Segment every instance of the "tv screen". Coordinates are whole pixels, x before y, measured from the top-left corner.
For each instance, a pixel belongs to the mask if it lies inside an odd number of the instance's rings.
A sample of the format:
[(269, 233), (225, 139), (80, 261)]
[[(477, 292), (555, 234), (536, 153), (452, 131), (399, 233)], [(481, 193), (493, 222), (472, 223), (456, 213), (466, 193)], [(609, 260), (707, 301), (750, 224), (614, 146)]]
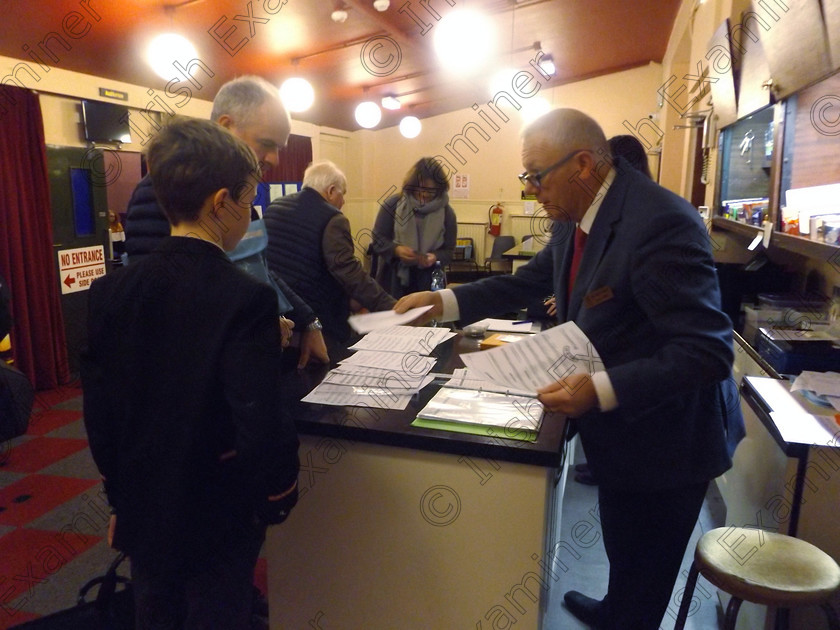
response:
[(89, 100), (82, 100), (82, 110), (86, 141), (97, 143), (130, 143), (131, 141), (128, 117), (128, 108), (115, 104)]

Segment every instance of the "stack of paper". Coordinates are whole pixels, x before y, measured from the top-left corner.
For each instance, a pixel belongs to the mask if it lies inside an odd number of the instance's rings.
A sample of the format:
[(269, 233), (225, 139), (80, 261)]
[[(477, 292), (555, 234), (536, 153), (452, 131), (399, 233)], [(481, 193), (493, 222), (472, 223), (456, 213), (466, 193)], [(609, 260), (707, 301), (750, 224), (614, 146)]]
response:
[(358, 406), (391, 409), (405, 409), (412, 396), (432, 381), (434, 376), (428, 375), (437, 360), (428, 356), (436, 346), (456, 335), (447, 329), (431, 328), (420, 328), (398, 325), (371, 332), (351, 348), (356, 351), (327, 374), (322, 383), (302, 399), (306, 402), (342, 406)]
[(442, 388), (412, 423), (416, 426), (534, 441), (541, 425), (542, 407), (536, 397), (537, 389), (575, 374), (590, 374), (603, 369), (603, 363), (586, 336), (574, 322), (567, 322), (543, 333), (532, 335), (517, 343), (481, 352), (461, 355), (468, 370), (456, 370), (446, 387)]
[(536, 398), (482, 390), (442, 387), (419, 414), (412, 424), (416, 426), (529, 441), (535, 441), (540, 427), (543, 415), (543, 408)]
[(535, 394), (538, 389), (575, 374), (591, 374), (604, 368), (599, 355), (586, 336), (575, 323), (570, 321), (538, 334), (532, 335), (521, 341), (481, 352), (463, 354), (462, 360), (472, 374), (479, 378), (512, 388), (524, 390)]

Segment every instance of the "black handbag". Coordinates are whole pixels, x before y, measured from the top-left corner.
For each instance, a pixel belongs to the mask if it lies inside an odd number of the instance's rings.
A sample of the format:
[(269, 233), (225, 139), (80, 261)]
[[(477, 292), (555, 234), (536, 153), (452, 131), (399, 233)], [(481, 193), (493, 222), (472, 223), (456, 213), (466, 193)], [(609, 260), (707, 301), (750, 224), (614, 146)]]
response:
[(34, 388), (25, 375), (15, 368), (7, 364), (0, 358), (0, 443), (24, 434), (27, 430), (34, 399)]
[[(114, 560), (105, 574), (87, 582), (80, 590), (76, 606), (50, 615), (15, 626), (10, 630), (134, 630), (135, 626), (133, 594), (128, 578), (117, 575), (117, 568), (126, 556), (121, 552), (118, 557)], [(88, 592), (97, 585), (99, 586), (95, 600), (87, 601)], [(122, 590), (117, 590), (118, 583), (123, 585)]]

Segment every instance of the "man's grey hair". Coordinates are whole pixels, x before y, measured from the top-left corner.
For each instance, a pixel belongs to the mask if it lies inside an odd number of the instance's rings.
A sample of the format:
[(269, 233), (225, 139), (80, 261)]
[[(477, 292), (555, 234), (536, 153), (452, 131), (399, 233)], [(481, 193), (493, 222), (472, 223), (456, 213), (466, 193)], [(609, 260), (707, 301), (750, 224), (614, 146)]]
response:
[(602, 129), (595, 120), (581, 111), (569, 108), (559, 108), (548, 112), (531, 123), (522, 132), (523, 140), (536, 140), (546, 142), (561, 151), (571, 151), (575, 149), (590, 150), (600, 154), (610, 155), (609, 145)]
[(267, 101), (273, 100), (280, 102), (279, 92), (276, 87), (261, 77), (250, 75), (246, 75), (232, 80), (224, 84), (219, 90), (214, 100), (210, 119), (217, 122), (221, 116), (228, 115), (239, 125), (248, 124), (256, 110)]
[(324, 195), (332, 185), (346, 191), (346, 178), (343, 172), (332, 162), (328, 160), (320, 160), (312, 163), (305, 170), (302, 183), (304, 187), (309, 187)]

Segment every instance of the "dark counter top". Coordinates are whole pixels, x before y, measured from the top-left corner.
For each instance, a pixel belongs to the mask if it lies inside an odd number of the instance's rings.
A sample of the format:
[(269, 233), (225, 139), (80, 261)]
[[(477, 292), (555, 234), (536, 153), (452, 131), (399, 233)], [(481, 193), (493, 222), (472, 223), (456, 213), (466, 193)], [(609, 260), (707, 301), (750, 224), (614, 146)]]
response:
[[(326, 436), (339, 439), (483, 458), (557, 468), (561, 462), (561, 448), (564, 442), (567, 422), (564, 416), (546, 412), (537, 440), (534, 443), (504, 438), (504, 429), (488, 429), (488, 436), (459, 433), (410, 426), (417, 414), (444, 383), (438, 379), (414, 395), (405, 410), (320, 405), (300, 402), (302, 398), (322, 380), (329, 368), (323, 366), (302, 371), (284, 383), (284, 390), (288, 392), (297, 428), (301, 434)], [(438, 360), (432, 372), (449, 373), (464, 365), (459, 356), (463, 353), (478, 351), (478, 340), (459, 335), (437, 347), (432, 355)]]

